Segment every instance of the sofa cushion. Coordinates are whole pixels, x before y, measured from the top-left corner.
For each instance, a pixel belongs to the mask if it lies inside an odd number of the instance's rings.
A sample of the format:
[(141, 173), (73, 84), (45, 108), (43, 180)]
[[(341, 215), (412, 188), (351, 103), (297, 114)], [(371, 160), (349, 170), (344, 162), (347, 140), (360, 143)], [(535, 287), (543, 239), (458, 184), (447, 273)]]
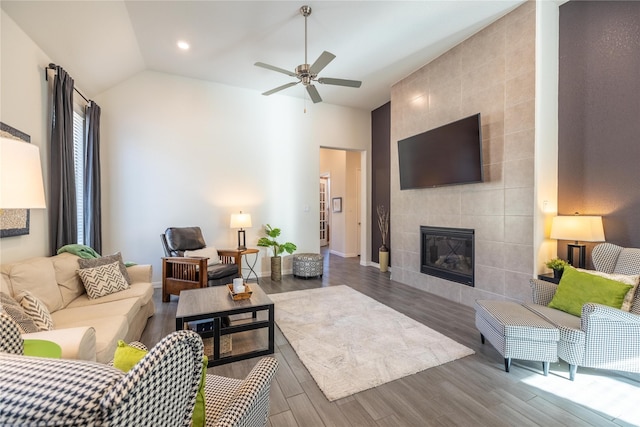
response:
[(23, 291), (29, 291), (45, 304), (51, 313), (63, 308), (63, 300), (56, 280), (54, 267), (51, 258), (43, 257), (39, 257), (12, 264), (3, 265), (2, 268), (3, 273), (8, 274), (14, 295), (18, 295)]
[(51, 314), (56, 328), (67, 327), (70, 325), (75, 325), (75, 320), (86, 320), (88, 326), (93, 326), (93, 319), (114, 316), (124, 316), (130, 324), (139, 312), (141, 305), (141, 301), (137, 298), (127, 298), (98, 304), (74, 307), (69, 307)]
[(13, 295), (13, 292), (11, 287), (9, 278), (3, 273), (1, 274), (0, 275), (0, 291), (9, 295)]
[(83, 284), (77, 272), (79, 268), (78, 261), (79, 257), (70, 253), (60, 253), (62, 254), (50, 257), (54, 267), (56, 280), (58, 284), (62, 299), (65, 307), (76, 298), (86, 292)]
[(19, 303), (6, 293), (2, 292), (0, 294), (0, 305), (2, 309), (17, 325), (21, 333), (26, 333), (37, 332), (39, 329), (31, 317), (27, 314), (25, 312)]
[[(83, 317), (73, 318), (73, 313), (68, 313), (65, 315), (64, 322), (55, 317), (61, 312), (65, 312), (70, 310), (66, 309), (52, 314), (57, 328), (63, 328), (90, 327), (94, 329), (96, 338), (95, 346), (96, 360), (101, 363), (106, 363), (112, 358), (117, 344), (117, 340), (128, 335), (129, 324), (125, 315), (105, 315), (103, 311), (99, 312), (103, 317), (96, 316), (92, 317)], [(90, 309), (90, 306), (85, 309)]]
[(120, 252), (116, 252), (118, 253), (111, 255), (103, 256), (99, 258), (91, 259), (78, 259), (78, 262), (80, 269), (93, 268), (116, 262), (118, 263), (118, 267), (122, 275), (128, 284), (132, 283), (128, 273)]
[(577, 316), (581, 315), (582, 306), (586, 303), (597, 303), (617, 308), (621, 307), (627, 292), (631, 289), (631, 285), (626, 285), (619, 282), (593, 275), (577, 271), (575, 268), (569, 266), (564, 269), (563, 274), (555, 294), (549, 305), (550, 308), (554, 308)]
[(50, 313), (45, 305), (29, 291), (25, 291), (18, 296), (20, 304), (27, 315), (32, 318), (39, 331), (48, 331), (53, 329), (54, 325)]
[(147, 304), (153, 298), (153, 286), (149, 283), (138, 282), (139, 283), (132, 283), (128, 289), (93, 299), (91, 298), (85, 293), (72, 301), (66, 308), (71, 308), (102, 304), (108, 302), (117, 301), (125, 299), (138, 298), (140, 301), (140, 306)]
[(115, 262), (90, 268), (82, 268), (78, 271), (86, 290), (90, 298), (96, 298), (116, 292), (127, 289), (129, 285), (119, 269), (119, 264), (116, 260)]

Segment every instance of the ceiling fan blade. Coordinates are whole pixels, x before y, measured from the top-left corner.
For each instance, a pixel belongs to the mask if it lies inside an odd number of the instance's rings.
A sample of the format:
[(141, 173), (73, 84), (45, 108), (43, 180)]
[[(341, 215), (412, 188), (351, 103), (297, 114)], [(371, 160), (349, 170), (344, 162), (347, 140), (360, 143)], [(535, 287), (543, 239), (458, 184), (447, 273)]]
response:
[(268, 91), (267, 91), (261, 94), (267, 96), (268, 96), (272, 94), (288, 88), (296, 85), (301, 82), (291, 82)]
[(297, 77), (297, 76), (294, 72), (290, 71), (277, 67), (267, 64), (261, 62), (257, 62), (253, 65), (267, 69), (285, 74), (293, 77)]
[(313, 103), (318, 103), (323, 101), (314, 85), (307, 85), (306, 88), (309, 95)]
[(358, 88), (360, 87), (362, 83), (361, 81), (341, 79), (331, 78), (319, 78), (317, 81), (322, 84), (325, 84), (342, 86)]
[(331, 52), (324, 51), (312, 65), (310, 68), (310, 73), (316, 75), (330, 63), (335, 57)]

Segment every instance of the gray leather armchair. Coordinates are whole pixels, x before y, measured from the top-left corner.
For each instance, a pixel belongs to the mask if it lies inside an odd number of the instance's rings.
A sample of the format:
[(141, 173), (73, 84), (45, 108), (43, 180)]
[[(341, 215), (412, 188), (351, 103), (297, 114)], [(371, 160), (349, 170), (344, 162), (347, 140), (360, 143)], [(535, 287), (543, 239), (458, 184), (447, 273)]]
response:
[[(206, 244), (200, 227), (169, 227), (161, 236), (161, 240), (166, 257), (163, 258), (162, 269), (162, 302), (168, 302), (171, 295), (179, 295), (180, 290), (201, 288), (212, 286), (225, 285), (232, 282), (234, 278), (241, 277), (240, 266), (241, 251), (235, 250), (218, 249), (217, 252), (221, 262), (212, 266), (207, 257), (185, 257), (185, 252), (206, 248)], [(207, 274), (201, 274), (204, 270)]]

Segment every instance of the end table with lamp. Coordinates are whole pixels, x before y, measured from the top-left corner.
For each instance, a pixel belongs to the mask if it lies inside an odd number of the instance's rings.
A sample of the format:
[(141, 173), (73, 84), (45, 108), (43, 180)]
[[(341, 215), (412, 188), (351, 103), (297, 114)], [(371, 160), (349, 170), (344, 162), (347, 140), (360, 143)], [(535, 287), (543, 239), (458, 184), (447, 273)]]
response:
[[(605, 238), (601, 216), (587, 216), (579, 215), (576, 211), (575, 215), (559, 216), (554, 217), (552, 221), (550, 239), (576, 241), (567, 245), (567, 260), (572, 266), (580, 268), (586, 268), (586, 245), (578, 242), (604, 242)], [(578, 248), (578, 261), (574, 263), (574, 250)]]

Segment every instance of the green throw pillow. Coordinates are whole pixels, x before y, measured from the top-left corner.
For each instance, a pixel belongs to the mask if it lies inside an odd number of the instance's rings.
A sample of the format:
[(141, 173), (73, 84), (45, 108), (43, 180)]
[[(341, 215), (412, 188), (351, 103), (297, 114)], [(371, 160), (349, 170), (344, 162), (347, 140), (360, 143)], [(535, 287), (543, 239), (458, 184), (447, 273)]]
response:
[(563, 274), (555, 294), (548, 306), (574, 315), (580, 317), (582, 308), (585, 303), (597, 303), (620, 309), (627, 293), (632, 286), (619, 282), (590, 274), (577, 271), (574, 267), (566, 266), (564, 270)]
[(123, 341), (119, 340), (114, 356), (113, 365), (124, 372), (127, 372), (141, 360), (149, 351), (130, 346)]
[[(127, 372), (141, 360), (148, 352), (128, 345), (124, 341), (119, 340), (114, 356), (113, 366), (123, 371)], [(206, 354), (203, 359), (203, 366), (200, 384), (196, 397), (196, 401), (192, 418), (192, 427), (205, 427), (205, 401), (204, 390), (208, 360)]]

